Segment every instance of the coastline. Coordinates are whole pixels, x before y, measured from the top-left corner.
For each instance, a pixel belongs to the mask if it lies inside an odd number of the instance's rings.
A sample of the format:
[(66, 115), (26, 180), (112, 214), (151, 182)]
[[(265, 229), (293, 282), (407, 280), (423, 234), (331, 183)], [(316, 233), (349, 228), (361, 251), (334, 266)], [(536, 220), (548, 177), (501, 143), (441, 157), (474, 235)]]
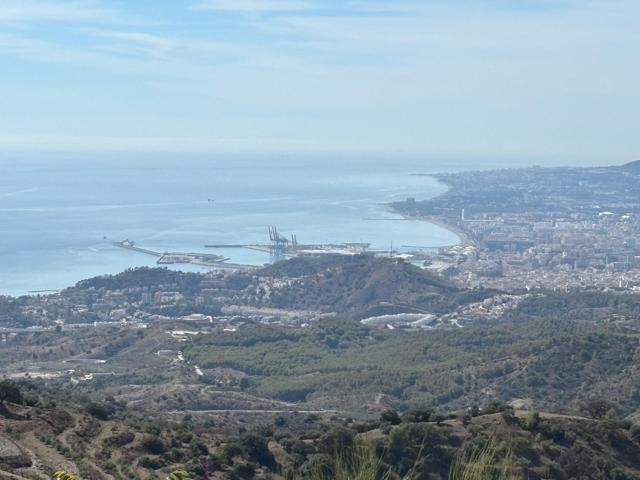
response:
[[(448, 223), (439, 218), (431, 216), (409, 216), (399, 211), (390, 203), (384, 205), (388, 212), (401, 216), (403, 219), (407, 220), (424, 221), (449, 231), (458, 237), (458, 242), (451, 245), (444, 245), (437, 248), (444, 248), (458, 246), (476, 245), (475, 243), (468, 234), (459, 227)], [(427, 201), (440, 197), (448, 193), (451, 187), (440, 179), (438, 174), (409, 174), (415, 176), (430, 177), (437, 181), (438, 183), (447, 187), (446, 191), (426, 200)]]
[(460, 228), (444, 222), (440, 219), (428, 216), (418, 216), (420, 217), (409, 216), (397, 210), (390, 204), (386, 204), (387, 211), (390, 213), (401, 216), (404, 220), (415, 221), (421, 221), (426, 222), (444, 229), (452, 233), (458, 237), (458, 242), (452, 244), (439, 246), (433, 248), (448, 248), (458, 246), (474, 245), (473, 240)]
[[(261, 238), (263, 220), (252, 218), (257, 213), (276, 218), (286, 202), (277, 195), (266, 208), (249, 203), (263, 198), (260, 192), (250, 194), (239, 202), (239, 208), (229, 199), (220, 213), (211, 214), (211, 204), (196, 202), (187, 208), (180, 203), (168, 209), (155, 203), (155, 193), (144, 192), (152, 203), (137, 203), (139, 191), (134, 188), (108, 196), (96, 204), (90, 203), (93, 175), (90, 169), (82, 172), (82, 189), (73, 195), (79, 206), (69, 207), (74, 214), (67, 214), (67, 196), (63, 191), (41, 192), (28, 199), (38, 205), (53, 201), (45, 210), (34, 209), (31, 221), (45, 226), (54, 242), (53, 246), (46, 242), (46, 250), (38, 250), (39, 240), (32, 244), (19, 241), (9, 243), (11, 254), (3, 268), (10, 273), (0, 284), (0, 295), (22, 296), (36, 290), (59, 290), (75, 285), (78, 281), (99, 276), (119, 273), (129, 268), (141, 266), (156, 267), (156, 258), (130, 255), (113, 247), (111, 237), (117, 234), (120, 239), (130, 235), (158, 252), (173, 251), (200, 252), (200, 246), (212, 242), (208, 231), (217, 232), (236, 227), (239, 232), (259, 232), (254, 238)], [(395, 231), (402, 232), (402, 243), (394, 241), (396, 245), (412, 245), (423, 239), (435, 249), (467, 242), (464, 233), (438, 219), (402, 215), (387, 204), (405, 198), (413, 192), (420, 199), (437, 198), (448, 190), (428, 180), (411, 181), (411, 174), (400, 173), (390, 179), (381, 174), (374, 177), (373, 183), (356, 184), (356, 191), (350, 185), (341, 186), (337, 193), (318, 190), (317, 196), (332, 208), (322, 208), (331, 213), (327, 218), (316, 217), (315, 203), (301, 206), (303, 213), (284, 220), (289, 223), (287, 230), (296, 233), (299, 238), (315, 235), (332, 240), (334, 236), (343, 235), (346, 241), (364, 239), (386, 246), (389, 236), (401, 236)], [(360, 223), (369, 213), (391, 211), (395, 219), (422, 220), (428, 224), (397, 224), (392, 226), (394, 233), (388, 232), (390, 225), (367, 222), (365, 235), (360, 230)], [(199, 182), (194, 176), (200, 169), (181, 176), (176, 196), (190, 199), (192, 194), (188, 186)], [(243, 253), (229, 261), (238, 264), (262, 266), (269, 261), (268, 257)], [(119, 178), (118, 170), (105, 169), (103, 181), (110, 185), (116, 184)], [(237, 189), (234, 181), (216, 193), (222, 199), (233, 196)], [(180, 264), (172, 267), (181, 271), (200, 272), (208, 269), (194, 264)], [(201, 217), (207, 220), (201, 227), (186, 229), (179, 225)], [(28, 224), (18, 221), (15, 239), (29, 232), (20, 230)], [(10, 207), (20, 210), (25, 207), (21, 198), (16, 197)], [(49, 224), (47, 209), (57, 213), (60, 220)], [(319, 222), (326, 222), (325, 233), (318, 234), (313, 225)], [(323, 170), (317, 174), (326, 180), (334, 179), (336, 174)], [(65, 231), (75, 231), (72, 244), (67, 244)], [(297, 188), (283, 191), (293, 198), (300, 193)], [(104, 213), (98, 224), (92, 223), (97, 210)], [(173, 230), (165, 224), (172, 219), (180, 219)], [(385, 189), (391, 183), (395, 183), (392, 196), (388, 196)], [(315, 189), (314, 183), (307, 184), (302, 176), (298, 183)], [(259, 170), (251, 175), (254, 182), (260, 177)], [(225, 235), (220, 235), (215, 241), (226, 242)], [(367, 198), (367, 205), (352, 201)], [(122, 201), (123, 210), (111, 207)], [(31, 260), (37, 257), (33, 252), (41, 252), (37, 263)], [(440, 184), (439, 176), (423, 174), (419, 176), (432, 176)], [(236, 179), (234, 170), (229, 170), (230, 178)], [(183, 229), (186, 240), (183, 244), (181, 236)], [(230, 238), (234, 241), (245, 241), (241, 238)], [(332, 206), (334, 199), (339, 209)], [(246, 220), (236, 215), (247, 215)], [(62, 170), (55, 175), (64, 176)]]
[(427, 217), (406, 217), (418, 220), (425, 221), (445, 229), (451, 232), (456, 235), (459, 239), (458, 243), (451, 245), (447, 245), (444, 247), (462, 246), (473, 245), (475, 244), (471, 238), (460, 227), (456, 226), (446, 223), (440, 219), (433, 217), (425, 216)]

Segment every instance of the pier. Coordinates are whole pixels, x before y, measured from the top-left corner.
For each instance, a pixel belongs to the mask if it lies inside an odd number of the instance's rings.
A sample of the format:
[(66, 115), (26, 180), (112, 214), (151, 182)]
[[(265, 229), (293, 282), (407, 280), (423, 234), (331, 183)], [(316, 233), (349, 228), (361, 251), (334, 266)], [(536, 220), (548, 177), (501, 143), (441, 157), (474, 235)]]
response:
[(160, 252), (137, 246), (132, 240), (126, 239), (112, 244), (115, 246), (121, 248), (156, 257), (158, 265), (187, 264), (192, 264), (205, 267), (229, 269), (253, 268), (249, 266), (225, 263), (230, 259), (220, 255), (203, 253), (183, 252)]
[(157, 257), (161, 257), (164, 255), (161, 253), (135, 246), (134, 242), (127, 239), (124, 240), (119, 242), (114, 242), (113, 245), (122, 248), (153, 256)]

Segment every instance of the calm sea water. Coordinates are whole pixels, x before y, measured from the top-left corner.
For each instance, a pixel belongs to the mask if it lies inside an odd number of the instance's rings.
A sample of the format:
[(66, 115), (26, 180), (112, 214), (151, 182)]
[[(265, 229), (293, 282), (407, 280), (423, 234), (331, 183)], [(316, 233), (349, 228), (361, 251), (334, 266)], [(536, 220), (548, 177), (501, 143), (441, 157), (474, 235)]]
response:
[[(212, 243), (268, 243), (267, 225), (276, 225), (284, 235), (296, 234), (299, 241), (307, 243), (370, 242), (375, 249), (412, 245), (436, 247), (456, 243), (458, 238), (449, 231), (425, 222), (381, 220), (399, 218), (385, 210), (384, 203), (412, 196), (421, 200), (444, 192), (444, 187), (430, 178), (410, 176), (411, 172), (429, 172), (464, 169), (466, 165), (422, 160), (323, 158), (218, 158), (128, 159), (11, 161), (1, 159), (0, 199), (0, 293), (18, 295), (37, 290), (65, 288), (84, 278), (121, 271), (130, 267), (155, 264), (155, 258), (113, 247), (111, 242), (128, 238), (143, 246), (163, 251), (209, 251), (202, 246)], [(270, 261), (268, 254), (234, 249), (220, 252), (236, 263), (263, 264)], [(179, 266), (183, 270), (201, 270), (191, 266)]]

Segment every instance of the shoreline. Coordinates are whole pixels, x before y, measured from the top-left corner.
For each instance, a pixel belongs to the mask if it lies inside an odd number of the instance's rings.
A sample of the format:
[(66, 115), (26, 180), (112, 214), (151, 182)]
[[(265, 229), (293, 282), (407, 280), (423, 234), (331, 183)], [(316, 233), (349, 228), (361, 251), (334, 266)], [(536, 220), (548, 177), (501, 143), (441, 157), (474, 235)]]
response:
[(402, 217), (402, 219), (409, 221), (420, 221), (429, 223), (452, 233), (458, 237), (458, 242), (451, 244), (438, 246), (432, 248), (448, 248), (456, 246), (476, 245), (473, 241), (463, 230), (456, 226), (451, 225), (437, 218), (428, 216), (418, 216), (420, 217), (409, 216), (397, 210), (390, 204), (386, 204), (386, 208), (388, 212)]
[[(154, 262), (139, 261), (135, 259), (129, 262), (126, 257), (121, 261), (110, 256), (104, 256), (101, 249), (99, 260), (91, 261), (91, 266), (95, 265), (97, 270), (78, 267), (60, 277), (56, 276), (50, 284), (46, 282), (33, 284), (15, 283), (10, 284), (0, 290), (0, 295), (15, 298), (46, 293), (33, 290), (62, 290), (74, 286), (77, 282), (98, 276), (115, 275), (129, 268), (147, 266), (151, 268), (158, 267)], [(426, 222), (452, 233), (457, 239), (447, 239), (441, 242), (434, 242), (434, 250), (473, 243), (465, 233), (455, 225), (450, 225), (438, 218), (406, 215), (392, 207), (391, 202), (387, 203), (383, 201), (379, 204), (386, 211), (403, 220), (420, 221)], [(168, 269), (186, 272), (193, 271), (203, 273), (211, 269), (215, 270), (245, 268), (260, 268), (269, 260), (265, 258), (265, 262), (258, 261), (254, 264), (250, 261), (216, 265), (201, 265), (197, 262), (177, 265), (164, 265)], [(440, 180), (437, 174), (408, 174), (408, 176), (430, 177), (447, 188), (443, 192), (437, 193), (431, 197), (427, 195), (419, 197), (428, 201), (441, 196), (449, 191), (450, 186)], [(407, 238), (415, 238), (419, 236), (409, 229)], [(95, 256), (96, 251), (90, 255)], [(399, 194), (403, 193), (401, 188)]]
[[(450, 248), (456, 246), (465, 246), (470, 245), (475, 246), (475, 243), (468, 234), (459, 227), (448, 223), (439, 218), (430, 216), (409, 216), (399, 211), (393, 207), (391, 203), (385, 204), (385, 206), (387, 211), (400, 216), (406, 220), (422, 221), (427, 222), (444, 229), (452, 233), (458, 237), (458, 242), (451, 245), (443, 245), (435, 248)], [(447, 189), (446, 191), (433, 197), (427, 199), (426, 202), (442, 196), (449, 192), (451, 186), (444, 182), (437, 177), (441, 174), (409, 174), (413, 176), (430, 177), (440, 184), (445, 186)]]

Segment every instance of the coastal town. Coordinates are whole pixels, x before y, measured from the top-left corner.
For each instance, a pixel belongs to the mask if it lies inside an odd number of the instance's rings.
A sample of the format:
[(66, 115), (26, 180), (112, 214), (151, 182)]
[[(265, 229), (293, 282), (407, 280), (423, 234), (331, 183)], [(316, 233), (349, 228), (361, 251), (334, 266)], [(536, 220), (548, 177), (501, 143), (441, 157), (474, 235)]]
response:
[[(233, 328), (247, 322), (302, 326), (336, 312), (324, 305), (299, 306), (292, 294), (327, 274), (318, 265), (329, 270), (360, 261), (339, 259), (362, 258), (362, 264), (375, 265), (379, 261), (411, 263), (448, 281), (457, 288), (468, 290), (492, 289), (501, 293), (437, 315), (431, 320), (432, 311), (383, 311), (361, 316), (371, 324), (388, 324), (387, 314), (421, 314), (407, 322), (395, 319), (391, 322), (408, 328), (458, 325), (479, 318), (499, 316), (510, 300), (536, 291), (581, 289), (585, 288), (635, 290), (640, 289), (640, 188), (640, 161), (617, 167), (589, 168), (532, 168), (436, 175), (437, 179), (450, 187), (447, 193), (426, 201), (412, 199), (392, 204), (390, 208), (410, 219), (426, 220), (445, 226), (459, 235), (460, 243), (433, 251), (385, 252), (368, 251), (361, 245), (348, 251), (320, 250), (311, 255), (308, 249), (298, 248), (295, 237), (289, 242), (273, 228), (269, 230), (273, 243), (264, 247), (277, 252), (284, 251), (305, 267), (293, 272), (277, 264), (264, 270), (250, 267), (224, 265), (204, 275), (154, 269), (86, 280), (57, 294), (5, 299), (0, 314), (4, 326), (10, 328), (48, 329), (115, 324), (131, 327), (177, 321), (178, 329), (198, 322), (201, 328)], [(213, 263), (225, 259), (210, 254)], [(264, 273), (275, 267), (278, 275)], [(303, 276), (306, 269), (315, 274)]]
[[(640, 230), (640, 163), (597, 169), (526, 169), (440, 175), (436, 177), (451, 188), (445, 194), (426, 201), (406, 200), (391, 207), (409, 219), (429, 220), (457, 232), (461, 243), (427, 252), (323, 251), (310, 255), (307, 248), (298, 253), (294, 236), (289, 244), (273, 228), (270, 249), (285, 249), (291, 259), (261, 268), (216, 268), (205, 274), (186, 273), (164, 268), (137, 268), (118, 275), (92, 278), (54, 294), (0, 298), (0, 339), (6, 353), (17, 349), (27, 353), (13, 360), (3, 374), (39, 376), (64, 373), (76, 380), (119, 370), (116, 365), (101, 365), (91, 360), (109, 357), (101, 346), (107, 338), (146, 335), (155, 339), (149, 355), (165, 350), (178, 359), (181, 344), (201, 335), (231, 334), (249, 327), (264, 326), (303, 329), (342, 312), (368, 328), (407, 331), (454, 329), (498, 319), (526, 301), (550, 291), (606, 290), (640, 291), (640, 246), (637, 242)], [(64, 352), (37, 343), (48, 334), (74, 340)], [(109, 347), (123, 350), (128, 340)]]
[(451, 229), (462, 237), (459, 245), (443, 248), (421, 261), (421, 265), (450, 277), (459, 286), (469, 288), (497, 288), (505, 291), (547, 289), (599, 288), (636, 289), (640, 286), (640, 246), (637, 241), (640, 231), (640, 161), (618, 167), (590, 168), (519, 169), (440, 175), (435, 177), (451, 188), (445, 195), (426, 201), (417, 201), (411, 198), (393, 205), (394, 209), (409, 218), (432, 220)]

